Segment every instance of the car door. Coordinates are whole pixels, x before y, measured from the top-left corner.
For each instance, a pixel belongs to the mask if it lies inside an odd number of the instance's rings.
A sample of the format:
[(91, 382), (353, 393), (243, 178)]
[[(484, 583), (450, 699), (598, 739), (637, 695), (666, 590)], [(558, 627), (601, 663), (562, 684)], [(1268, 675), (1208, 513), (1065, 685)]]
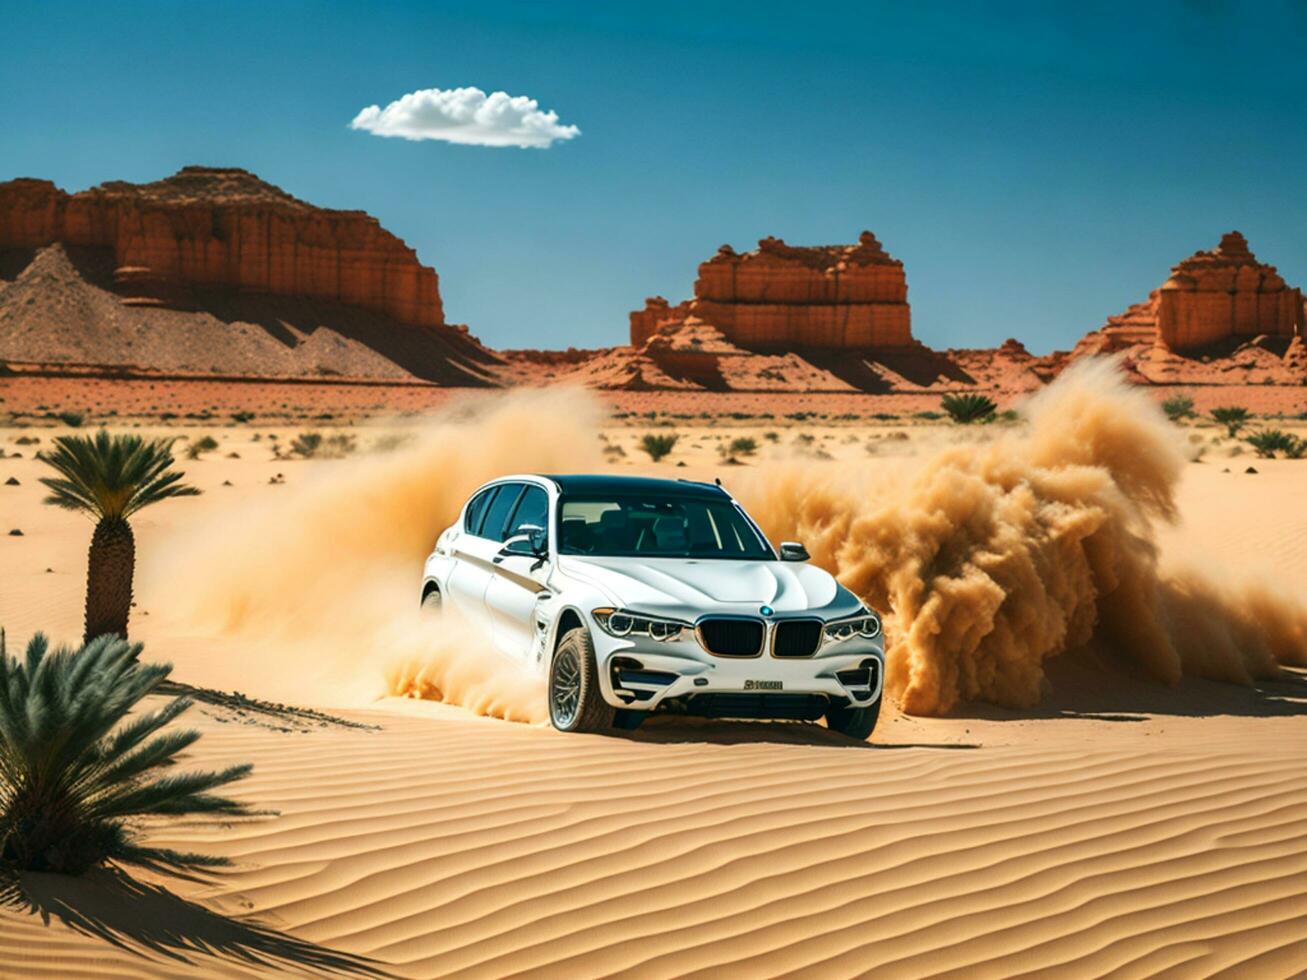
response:
[[(490, 616), (496, 646), (509, 655), (530, 661), (537, 640), (536, 603), (545, 593), (550, 564), (535, 555), (501, 553), (492, 560), (497, 568), (485, 592), (485, 604)], [(547, 535), (549, 526), (549, 498), (545, 488), (531, 484), (526, 486), (507, 522), (504, 534), (505, 542), (529, 527), (543, 528)]]
[(502, 533), (524, 487), (519, 483), (501, 483), (481, 491), (469, 504), (465, 512), (464, 528), (451, 547), (455, 565), (446, 587), (453, 604), (463, 612), (476, 619), (486, 621), (489, 615), (485, 602), (486, 591), (495, 573), (496, 567), (493, 561), (501, 547)]

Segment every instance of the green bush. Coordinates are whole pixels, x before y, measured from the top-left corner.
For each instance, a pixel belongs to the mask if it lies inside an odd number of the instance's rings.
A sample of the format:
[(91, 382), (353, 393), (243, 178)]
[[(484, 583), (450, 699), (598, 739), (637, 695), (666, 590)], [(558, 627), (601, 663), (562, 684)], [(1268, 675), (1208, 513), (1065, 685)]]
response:
[(82, 426), (85, 420), (85, 413), (74, 411), (63, 411), (56, 413), (52, 416), (70, 427), (77, 428)]
[(679, 439), (679, 435), (675, 433), (659, 434), (650, 433), (643, 436), (640, 448), (649, 455), (652, 461), (657, 462), (672, 452)]
[(733, 439), (729, 445), (729, 451), (731, 455), (753, 455), (758, 450), (758, 444), (756, 440), (750, 437), (740, 437)]
[(1299, 437), (1278, 429), (1270, 429), (1256, 432), (1246, 437), (1246, 441), (1256, 450), (1258, 456), (1264, 458), (1274, 458), (1277, 452), (1285, 458), (1297, 459), (1303, 456), (1307, 446)]
[(188, 458), (192, 460), (196, 460), (200, 458), (203, 453), (214, 451), (219, 447), (219, 443), (212, 436), (206, 435), (192, 442), (187, 448), (186, 453)]
[(8, 657), (0, 634), (0, 864), (12, 871), (29, 870), (77, 874), (111, 860), (183, 869), (226, 864), (225, 859), (141, 845), (135, 833), (139, 817), (205, 815), (250, 816), (247, 806), (211, 793), (250, 774), (250, 765), (238, 765), (216, 772), (174, 773), (175, 758), (200, 737), (194, 730), (159, 732), (191, 706), (187, 698), (178, 698), (153, 711), (134, 711), (166, 679), (169, 665), (142, 665), (138, 659), (141, 648), (112, 635), (100, 636), (76, 650), (64, 646), (50, 653), (44, 635), (33, 636), (23, 660)]
[(290, 452), (307, 459), (314, 457), (322, 446), (323, 440), (322, 434), (317, 432), (306, 432), (300, 434), (291, 442)]
[(942, 413), (931, 410), (925, 410), (914, 413), (913, 417), (924, 420), (931, 421), (936, 421), (945, 417)]
[(240, 424), (246, 423), (252, 421), (256, 416), (255, 412), (245, 411), (241, 411), (230, 414), (233, 422)]
[(1214, 421), (1226, 427), (1228, 436), (1232, 438), (1236, 436), (1239, 430), (1245, 426), (1251, 417), (1251, 413), (1245, 408), (1238, 406), (1215, 407), (1209, 412)]
[(1194, 402), (1192, 398), (1182, 395), (1178, 395), (1162, 401), (1161, 407), (1170, 420), (1177, 422), (1194, 415)]
[(993, 416), (997, 408), (995, 402), (989, 397), (972, 393), (944, 395), (941, 401), (941, 407), (955, 423), (966, 424), (988, 420)]

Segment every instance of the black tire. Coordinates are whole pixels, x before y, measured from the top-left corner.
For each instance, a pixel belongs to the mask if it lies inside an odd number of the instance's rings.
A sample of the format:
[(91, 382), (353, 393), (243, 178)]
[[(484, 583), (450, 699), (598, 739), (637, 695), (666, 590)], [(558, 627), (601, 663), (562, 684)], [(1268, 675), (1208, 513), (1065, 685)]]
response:
[(559, 644), (550, 664), (547, 697), (551, 722), (557, 730), (567, 732), (601, 732), (611, 729), (614, 721), (614, 708), (605, 702), (599, 687), (598, 673), (592, 642), (586, 628), (576, 627), (567, 632)]
[(438, 589), (433, 589), (424, 595), (421, 602), (421, 610), (423, 614), (432, 614), (440, 612), (443, 604), (443, 599), (441, 594)]
[(867, 740), (874, 730), (877, 723), (881, 703), (879, 698), (870, 705), (862, 708), (848, 707), (838, 707), (829, 709), (825, 716), (828, 728), (854, 739), (861, 741)]
[(647, 716), (647, 712), (633, 709), (615, 709), (613, 727), (619, 730), (633, 731), (639, 728)]

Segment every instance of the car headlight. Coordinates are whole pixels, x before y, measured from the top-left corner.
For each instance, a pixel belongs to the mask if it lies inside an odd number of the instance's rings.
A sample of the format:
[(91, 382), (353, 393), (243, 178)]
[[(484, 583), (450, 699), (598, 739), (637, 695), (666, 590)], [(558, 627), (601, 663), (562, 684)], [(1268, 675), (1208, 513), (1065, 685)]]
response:
[(592, 611), (593, 616), (601, 628), (611, 636), (622, 638), (633, 635), (646, 636), (656, 641), (665, 642), (676, 639), (683, 630), (690, 628), (689, 624), (676, 620), (644, 614), (623, 609), (601, 608)]
[(827, 640), (834, 641), (847, 640), (856, 635), (868, 639), (876, 637), (881, 631), (881, 623), (879, 617), (873, 612), (868, 611), (861, 615), (829, 623), (825, 626), (825, 636)]

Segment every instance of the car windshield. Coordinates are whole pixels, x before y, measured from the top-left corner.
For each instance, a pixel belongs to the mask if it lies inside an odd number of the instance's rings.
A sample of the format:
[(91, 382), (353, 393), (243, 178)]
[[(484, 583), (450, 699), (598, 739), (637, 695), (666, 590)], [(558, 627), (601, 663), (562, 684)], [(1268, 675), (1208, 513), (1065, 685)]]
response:
[(713, 559), (772, 560), (772, 550), (733, 501), (720, 496), (642, 493), (630, 495), (566, 496), (561, 499), (559, 518), (559, 554), (616, 557), (663, 557)]

